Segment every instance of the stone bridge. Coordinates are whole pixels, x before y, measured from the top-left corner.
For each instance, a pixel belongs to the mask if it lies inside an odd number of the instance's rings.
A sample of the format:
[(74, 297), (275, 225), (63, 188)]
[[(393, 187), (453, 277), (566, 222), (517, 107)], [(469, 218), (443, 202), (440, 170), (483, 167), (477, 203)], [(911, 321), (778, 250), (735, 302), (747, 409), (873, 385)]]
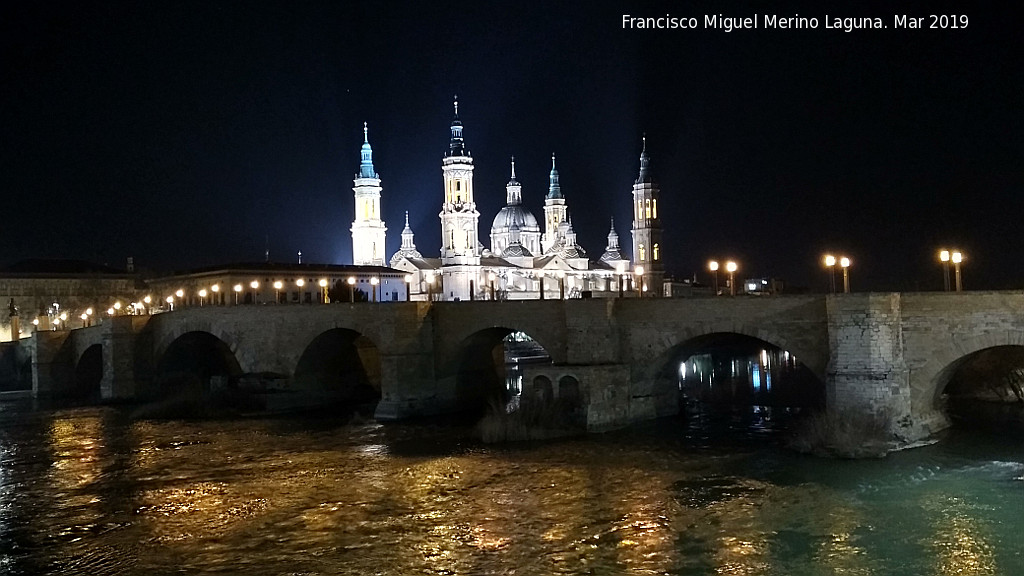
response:
[(378, 419), (393, 419), (453, 412), (485, 382), (496, 379), (496, 346), (511, 332), (522, 331), (541, 344), (552, 358), (552, 364), (528, 366), (524, 380), (528, 392), (543, 384), (554, 397), (570, 391), (582, 402), (588, 429), (599, 431), (678, 412), (677, 365), (710, 335), (735, 334), (755, 338), (792, 353), (823, 383), (827, 405), (843, 412), (891, 413), (903, 437), (918, 438), (947, 425), (940, 403), (941, 392), (960, 363), (976, 351), (1001, 346), (1024, 346), (1024, 292), (977, 292), (973, 293), (876, 293), (752, 298), (653, 299), (424, 303), (370, 303), (315, 305), (201, 307), (150, 316), (113, 317), (100, 326), (64, 332), (39, 332), (27, 345), (32, 348), (34, 394), (59, 395), (92, 376), (99, 381), (101, 397), (106, 400), (143, 398), (167, 383), (166, 374), (181, 370), (215, 374), (271, 373), (297, 387), (316, 380), (317, 372), (348, 364), (367, 366), (361, 377), (379, 389)]

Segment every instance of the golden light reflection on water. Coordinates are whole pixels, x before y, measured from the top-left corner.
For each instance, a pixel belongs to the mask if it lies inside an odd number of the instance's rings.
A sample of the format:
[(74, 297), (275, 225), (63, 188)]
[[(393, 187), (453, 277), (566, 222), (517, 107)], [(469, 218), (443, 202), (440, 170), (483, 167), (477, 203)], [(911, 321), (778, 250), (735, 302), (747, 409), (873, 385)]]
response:
[(978, 521), (975, 507), (960, 497), (947, 496), (938, 500), (937, 504), (928, 507), (937, 513), (934, 540), (927, 543), (936, 553), (935, 575), (940, 576), (987, 576), (1001, 574), (996, 564), (994, 550), (988, 541), (991, 537), (987, 526)]

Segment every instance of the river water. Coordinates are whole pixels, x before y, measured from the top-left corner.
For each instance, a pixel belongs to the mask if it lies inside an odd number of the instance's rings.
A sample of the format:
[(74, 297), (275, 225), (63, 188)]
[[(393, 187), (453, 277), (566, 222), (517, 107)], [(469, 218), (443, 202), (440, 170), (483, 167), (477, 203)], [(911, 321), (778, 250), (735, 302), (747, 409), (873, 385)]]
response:
[(131, 419), (126, 408), (33, 409), (29, 404), (0, 404), (0, 574), (121, 574), (154, 576), (166, 574), (324, 575), (492, 574), (869, 575), (1024, 575), (1024, 452), (1019, 429), (1015, 435), (957, 429), (937, 444), (867, 461), (825, 460), (783, 450), (769, 411), (740, 417), (668, 419), (618, 432), (523, 445), (491, 446), (474, 441), (471, 429), (437, 423), (405, 424), (350, 423), (329, 419), (274, 418), (212, 421), (152, 421)]

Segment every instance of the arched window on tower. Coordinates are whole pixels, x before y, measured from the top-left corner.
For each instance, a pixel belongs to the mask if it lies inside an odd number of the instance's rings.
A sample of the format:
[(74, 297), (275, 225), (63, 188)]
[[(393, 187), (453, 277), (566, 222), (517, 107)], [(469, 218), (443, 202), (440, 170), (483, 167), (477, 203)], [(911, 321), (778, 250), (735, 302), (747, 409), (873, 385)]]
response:
[(653, 199), (652, 201), (653, 207), (653, 218), (656, 219), (658, 218), (657, 211), (657, 199)]
[(640, 244), (638, 250), (638, 252), (639, 256), (637, 261), (642, 262), (646, 260), (646, 255), (645, 248), (644, 244)]
[(660, 244), (657, 243), (653, 244), (653, 260), (659, 260), (660, 254), (659, 245)]
[(645, 215), (646, 219), (650, 219), (651, 217), (651, 200), (646, 198), (645, 203)]

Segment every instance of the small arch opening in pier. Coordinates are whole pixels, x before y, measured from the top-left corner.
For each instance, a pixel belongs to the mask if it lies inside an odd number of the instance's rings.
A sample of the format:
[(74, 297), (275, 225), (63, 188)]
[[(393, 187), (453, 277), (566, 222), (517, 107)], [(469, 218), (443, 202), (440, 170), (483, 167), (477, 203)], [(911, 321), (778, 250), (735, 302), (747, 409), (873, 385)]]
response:
[(470, 418), (477, 418), (485, 413), (489, 406), (500, 406), (507, 412), (512, 412), (520, 408), (525, 388), (532, 388), (535, 383), (529, 373), (532, 366), (551, 364), (551, 358), (543, 345), (524, 332), (504, 327), (493, 327), (476, 332), (464, 340), (460, 349), (456, 378), (456, 391), (458, 410)]
[(93, 344), (86, 349), (76, 363), (74, 377), (74, 384), (70, 396), (77, 400), (98, 400), (100, 396), (103, 373), (103, 356), (101, 344)]
[(1024, 431), (1024, 346), (1014, 345), (1003, 345), (985, 348), (963, 356), (948, 365), (937, 375), (934, 400), (936, 409), (944, 410), (954, 425), (972, 428), (989, 428)]
[(371, 414), (381, 397), (381, 365), (379, 349), (370, 339), (356, 331), (340, 328), (335, 328), (322, 333), (312, 340), (303, 352), (297, 364), (293, 378), (293, 388), (311, 398), (319, 398), (322, 403)]
[(655, 378), (655, 387), (667, 398), (676, 397), (681, 411), (688, 416), (729, 416), (734, 423), (754, 428), (785, 426), (787, 420), (805, 410), (823, 408), (825, 400), (825, 387), (823, 382), (791, 352), (761, 339), (737, 333), (717, 332), (688, 339), (669, 349), (662, 357), (661, 367)]

